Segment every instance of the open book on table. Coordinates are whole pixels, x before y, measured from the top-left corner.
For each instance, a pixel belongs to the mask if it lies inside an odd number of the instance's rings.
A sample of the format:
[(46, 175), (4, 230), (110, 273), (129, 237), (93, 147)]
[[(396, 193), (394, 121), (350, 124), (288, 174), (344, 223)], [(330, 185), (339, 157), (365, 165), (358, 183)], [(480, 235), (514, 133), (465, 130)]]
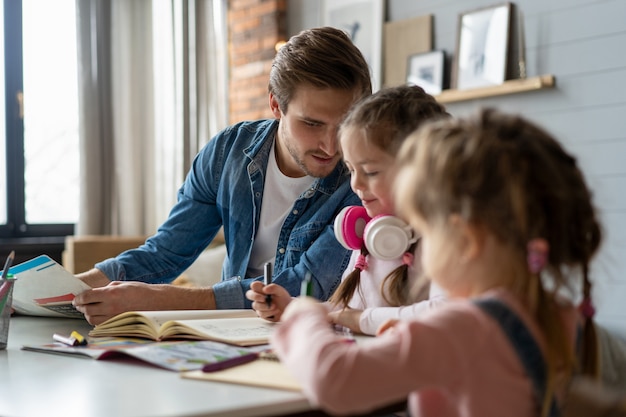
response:
[[(229, 383), (293, 391), (301, 391), (302, 387), (284, 364), (280, 362), (275, 354), (270, 351), (251, 362), (214, 372), (204, 372), (201, 370), (195, 370), (184, 372), (179, 375), (183, 378), (208, 381)], [(349, 335), (345, 341), (350, 343), (365, 344), (375, 340), (375, 337), (364, 335)], [(338, 334), (346, 335), (347, 333), (338, 331)]]
[(155, 342), (144, 339), (107, 337), (108, 338), (91, 338), (87, 346), (68, 346), (61, 343), (53, 343), (41, 345), (23, 345), (22, 350), (92, 358), (97, 360), (127, 358), (133, 358), (169, 370), (181, 372), (201, 369), (204, 365), (218, 362), (235, 357), (264, 351), (268, 349), (268, 345), (262, 345), (251, 347), (241, 347), (213, 341), (191, 341)]
[(267, 344), (275, 324), (259, 318), (253, 310), (249, 309), (239, 310), (182, 310), (160, 311), (139, 311), (122, 313), (96, 326), (90, 331), (89, 336), (96, 337), (108, 336), (125, 337), (139, 337), (157, 341), (179, 339), (212, 340), (242, 346), (249, 346)]
[(72, 302), (75, 296), (90, 287), (64, 268), (54, 260), (46, 255), (42, 255), (14, 266), (9, 269), (16, 279), (13, 290), (12, 306), (15, 312), (22, 315), (74, 318), (84, 318), (84, 315), (73, 307)]

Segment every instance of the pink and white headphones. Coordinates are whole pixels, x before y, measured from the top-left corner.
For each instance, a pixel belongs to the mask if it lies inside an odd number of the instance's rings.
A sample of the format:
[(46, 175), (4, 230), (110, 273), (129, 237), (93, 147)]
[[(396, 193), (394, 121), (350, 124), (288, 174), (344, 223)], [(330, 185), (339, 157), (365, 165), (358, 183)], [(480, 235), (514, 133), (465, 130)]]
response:
[(370, 254), (381, 260), (391, 260), (400, 258), (418, 238), (412, 229), (403, 221), (395, 216), (382, 214), (371, 218), (362, 206), (349, 206), (342, 209), (335, 219), (334, 224), (334, 232), (337, 239), (346, 249), (359, 250), (364, 242)]

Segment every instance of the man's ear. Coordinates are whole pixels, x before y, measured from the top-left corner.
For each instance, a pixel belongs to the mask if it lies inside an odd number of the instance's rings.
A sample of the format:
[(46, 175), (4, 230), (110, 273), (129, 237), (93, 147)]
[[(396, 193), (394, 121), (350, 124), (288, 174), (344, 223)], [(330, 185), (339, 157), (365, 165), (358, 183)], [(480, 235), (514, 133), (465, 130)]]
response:
[(477, 258), (480, 254), (483, 248), (484, 242), (484, 237), (479, 227), (471, 224), (456, 214), (450, 216), (450, 223), (454, 229), (457, 235), (460, 255), (459, 261), (464, 264)]
[(272, 112), (272, 113), (276, 119), (280, 119), (282, 114), (281, 113), (279, 104), (275, 96), (271, 93), (269, 93), (269, 105)]

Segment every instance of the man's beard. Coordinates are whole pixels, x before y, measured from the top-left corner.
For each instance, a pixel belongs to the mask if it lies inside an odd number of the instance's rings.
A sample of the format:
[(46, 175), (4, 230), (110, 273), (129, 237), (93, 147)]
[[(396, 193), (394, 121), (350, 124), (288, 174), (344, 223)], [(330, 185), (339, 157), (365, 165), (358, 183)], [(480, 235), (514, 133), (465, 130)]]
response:
[[(299, 156), (298, 152), (294, 149), (288, 144), (286, 144), (287, 149), (289, 153), (300, 169), (307, 175), (316, 178), (322, 178), (328, 176), (335, 168), (336, 164), (326, 170), (322, 172), (314, 172), (307, 167), (303, 159)], [(308, 151), (305, 156), (309, 154)]]

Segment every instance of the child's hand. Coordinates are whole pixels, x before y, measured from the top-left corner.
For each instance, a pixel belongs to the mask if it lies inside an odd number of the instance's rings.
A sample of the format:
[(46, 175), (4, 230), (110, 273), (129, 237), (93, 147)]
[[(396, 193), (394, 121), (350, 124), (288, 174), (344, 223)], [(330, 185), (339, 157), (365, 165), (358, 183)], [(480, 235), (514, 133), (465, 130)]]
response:
[[(252, 307), (256, 312), (258, 316), (267, 320), (275, 322), (280, 320), (283, 313), (287, 305), (291, 302), (292, 298), (288, 292), (281, 286), (276, 284), (271, 284), (264, 286), (262, 282), (256, 281), (251, 284), (250, 289), (246, 293), (246, 297), (253, 302)], [(269, 306), (266, 301), (266, 295), (271, 295), (271, 302)]]
[(326, 317), (328, 310), (325, 304), (320, 302), (316, 299), (311, 297), (305, 297), (301, 296), (301, 297), (294, 298), (284, 311), (282, 317), (282, 321), (287, 320), (297, 312), (304, 311), (308, 311), (312, 312), (317, 311), (321, 311)]
[(378, 336), (392, 328), (400, 321), (396, 319), (390, 319), (381, 324), (377, 330), (376, 335)]
[(357, 310), (349, 308), (344, 309), (330, 312), (328, 316), (332, 323), (348, 328), (356, 333), (362, 333), (359, 323), (362, 312), (362, 310)]

